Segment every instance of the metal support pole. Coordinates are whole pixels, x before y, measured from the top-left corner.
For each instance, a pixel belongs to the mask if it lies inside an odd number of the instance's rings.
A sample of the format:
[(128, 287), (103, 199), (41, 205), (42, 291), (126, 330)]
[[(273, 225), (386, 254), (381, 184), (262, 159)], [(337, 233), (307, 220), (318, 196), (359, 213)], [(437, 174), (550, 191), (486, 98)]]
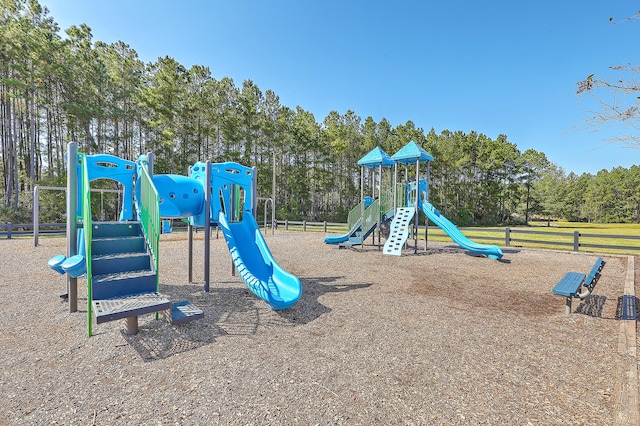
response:
[[(66, 195), (67, 207), (67, 258), (77, 254), (77, 221), (78, 191), (77, 156), (77, 144), (73, 142), (68, 143), (67, 164), (67, 191)], [(69, 313), (77, 312), (77, 278), (74, 278), (67, 274), (67, 293), (69, 304)]]
[(361, 201), (360, 199), (361, 205), (361, 217), (360, 215), (361, 221), (361, 227), (362, 225), (362, 220), (364, 213), (364, 168), (365, 167), (361, 166), (361, 192)]
[[(431, 161), (427, 161), (426, 179), (425, 198), (424, 202), (429, 202), (429, 196), (430, 174), (430, 169)], [(429, 221), (428, 217), (425, 216), (425, 250), (429, 249), (428, 248), (428, 237)]]
[(147, 169), (149, 176), (149, 177), (153, 178), (154, 174), (154, 157), (155, 157), (153, 152), (148, 152), (147, 155), (147, 165), (148, 165)]
[(187, 231), (188, 233), (188, 282), (191, 283), (193, 282), (193, 227), (191, 223), (188, 223)]
[[(188, 282), (191, 283), (193, 282), (193, 226), (191, 222), (187, 221), (188, 250)], [(192, 172), (191, 165), (187, 170), (187, 176), (191, 177)]]
[(276, 164), (275, 147), (273, 150), (273, 164), (272, 187), (272, 217), (271, 215), (272, 221), (272, 235), (274, 235), (275, 231), (276, 224), (275, 213), (276, 188)]
[[(253, 179), (252, 180), (251, 197), (253, 217), (256, 218), (257, 214), (257, 207), (258, 203), (257, 194), (257, 175), (258, 175), (256, 166), (255, 166), (253, 167), (252, 168), (252, 175)], [(244, 200), (239, 200), (240, 202)], [(245, 197), (247, 196), (245, 193)], [(241, 208), (242, 210), (242, 205)]]
[(415, 200), (415, 204), (414, 227), (414, 254), (417, 254), (418, 228), (419, 228), (418, 219), (419, 216), (418, 211), (418, 202), (419, 202), (418, 198), (419, 194), (418, 195), (419, 177), (419, 166), (420, 162), (418, 158), (416, 161), (416, 167)]
[(210, 287), (210, 247), (211, 207), (211, 164), (210, 160), (206, 160), (205, 181), (204, 226), (204, 257), (205, 255), (204, 264), (204, 291), (209, 293)]
[(382, 162), (379, 166), (378, 198), (378, 202), (379, 208), (377, 220), (377, 226), (376, 224), (378, 235), (378, 250), (381, 250), (381, 232), (380, 228), (381, 224), (381, 212), (382, 214), (381, 205), (382, 202), (381, 198), (382, 190), (381, 192), (382, 186)]
[(392, 187), (393, 199), (393, 204), (394, 216), (397, 212), (397, 163), (398, 162), (394, 163), (394, 175), (392, 181), (393, 189)]
[(100, 202), (101, 220), (103, 221), (105, 220), (104, 215), (104, 192), (101, 188), (100, 193)]

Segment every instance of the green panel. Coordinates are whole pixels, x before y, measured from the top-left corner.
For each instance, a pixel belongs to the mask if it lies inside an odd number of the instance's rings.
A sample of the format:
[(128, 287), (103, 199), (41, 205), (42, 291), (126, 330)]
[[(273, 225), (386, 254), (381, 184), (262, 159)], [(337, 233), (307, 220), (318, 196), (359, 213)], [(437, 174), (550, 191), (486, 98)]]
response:
[(400, 183), (396, 185), (396, 201), (397, 201), (396, 205), (399, 207), (404, 207), (408, 206), (407, 201), (407, 185), (402, 183)]
[(367, 233), (372, 227), (378, 223), (380, 216), (380, 205), (379, 200), (374, 200), (374, 202), (364, 211), (362, 229), (363, 235)]
[(393, 210), (394, 206), (393, 199), (393, 192), (391, 191), (386, 191), (380, 195), (380, 213), (385, 214), (392, 210)]
[(161, 227), (159, 208), (159, 198), (158, 193), (149, 175), (146, 167), (141, 167), (142, 173), (140, 177), (141, 187), (140, 203), (141, 217), (141, 225), (153, 259), (156, 276), (156, 291), (159, 291), (159, 243)]
[(354, 229), (353, 228), (360, 219), (363, 211), (364, 202), (362, 201), (349, 212), (347, 222), (349, 231), (350, 230)]

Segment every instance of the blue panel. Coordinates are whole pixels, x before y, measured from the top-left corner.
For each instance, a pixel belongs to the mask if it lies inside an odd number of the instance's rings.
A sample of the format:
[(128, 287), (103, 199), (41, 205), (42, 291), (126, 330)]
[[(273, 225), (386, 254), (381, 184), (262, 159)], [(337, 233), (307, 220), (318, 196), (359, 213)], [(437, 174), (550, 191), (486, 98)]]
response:
[(160, 216), (163, 218), (185, 218), (197, 215), (202, 213), (204, 205), (204, 192), (203, 181), (198, 179), (179, 175), (167, 174), (153, 175), (153, 182), (158, 192), (160, 199)]
[[(85, 161), (88, 167), (89, 177), (89, 182), (99, 179), (110, 179), (119, 182), (123, 187), (123, 205), (119, 220), (129, 220), (133, 219), (133, 177), (136, 170), (135, 163), (118, 157), (106, 154), (99, 154), (97, 155), (84, 155), (77, 165), (78, 175), (82, 176), (82, 161)], [(82, 194), (82, 179), (78, 179), (78, 193)], [(81, 215), (82, 204), (78, 202), (78, 215)]]

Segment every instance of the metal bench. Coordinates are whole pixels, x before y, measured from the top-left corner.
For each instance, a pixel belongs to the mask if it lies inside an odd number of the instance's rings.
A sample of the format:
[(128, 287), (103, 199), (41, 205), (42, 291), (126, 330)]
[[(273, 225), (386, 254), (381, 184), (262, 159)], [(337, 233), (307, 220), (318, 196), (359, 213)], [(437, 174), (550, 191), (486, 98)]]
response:
[[(598, 258), (593, 267), (588, 275), (576, 272), (567, 272), (564, 276), (554, 287), (552, 293), (558, 295), (566, 297), (566, 313), (571, 315), (571, 306), (573, 298), (585, 299), (589, 294), (591, 294), (600, 277), (602, 270), (606, 263), (602, 258)], [(584, 290), (580, 290), (584, 287)]]

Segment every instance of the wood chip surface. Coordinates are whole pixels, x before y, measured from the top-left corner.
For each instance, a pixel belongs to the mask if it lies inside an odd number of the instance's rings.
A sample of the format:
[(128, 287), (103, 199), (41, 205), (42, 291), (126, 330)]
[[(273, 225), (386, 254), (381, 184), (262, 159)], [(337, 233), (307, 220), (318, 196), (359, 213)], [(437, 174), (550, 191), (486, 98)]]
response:
[(30, 239), (0, 240), (0, 390), (0, 425), (143, 425), (397, 425), (609, 425), (614, 423), (616, 372), (623, 361), (618, 353), (617, 298), (623, 294), (627, 257), (609, 256), (593, 295), (583, 301), (573, 300), (573, 315), (565, 315), (565, 298), (552, 295), (551, 288), (568, 271), (588, 273), (598, 255), (505, 247), (502, 262), (474, 256), (451, 243), (429, 243), (429, 250), (406, 250), (402, 257), (387, 256), (370, 244), (362, 250), (341, 249), (323, 243), (324, 234), (280, 231), (264, 236), (278, 264), (301, 279), (304, 291), (301, 300), (287, 311), (275, 312), (249, 292), (238, 276), (231, 273), (231, 259), (222, 236), (212, 233), (210, 293), (204, 293), (202, 233), (196, 234), (194, 244), (194, 283), (187, 283), (188, 245), (185, 233), (161, 236), (160, 291), (174, 301), (189, 300), (204, 311), (205, 317), (190, 324), (173, 326), (148, 314), (140, 317), (140, 332), (134, 336), (124, 335), (122, 321), (93, 325), (95, 336), (86, 338), (86, 279), (79, 279), (79, 312), (68, 313), (68, 304), (56, 295), (66, 289), (66, 278), (47, 268), (48, 258), (65, 252), (65, 239), (41, 238), (37, 249)]

